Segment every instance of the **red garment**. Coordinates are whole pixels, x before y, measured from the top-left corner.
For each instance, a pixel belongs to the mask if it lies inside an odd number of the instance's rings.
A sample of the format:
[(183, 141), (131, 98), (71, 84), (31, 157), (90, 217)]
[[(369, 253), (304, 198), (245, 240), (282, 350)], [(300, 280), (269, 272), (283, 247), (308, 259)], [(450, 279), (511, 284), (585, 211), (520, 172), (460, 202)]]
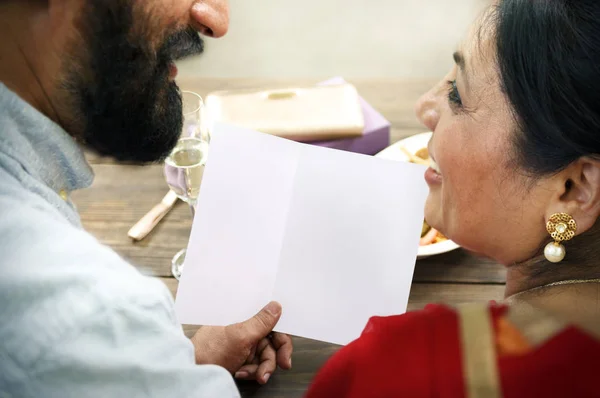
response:
[[(306, 398), (431, 397), (464, 398), (466, 393), (458, 317), (456, 310), (440, 305), (429, 305), (426, 309), (397, 316), (372, 318), (359, 338), (343, 348), (330, 359), (317, 375), (307, 393)], [(600, 386), (595, 379), (600, 373), (600, 342), (591, 336), (573, 327), (563, 330), (540, 346), (531, 348), (526, 354), (500, 356), (497, 360), (503, 397), (600, 397)], [(496, 332), (499, 318), (505, 314), (508, 308), (491, 304), (489, 308)]]

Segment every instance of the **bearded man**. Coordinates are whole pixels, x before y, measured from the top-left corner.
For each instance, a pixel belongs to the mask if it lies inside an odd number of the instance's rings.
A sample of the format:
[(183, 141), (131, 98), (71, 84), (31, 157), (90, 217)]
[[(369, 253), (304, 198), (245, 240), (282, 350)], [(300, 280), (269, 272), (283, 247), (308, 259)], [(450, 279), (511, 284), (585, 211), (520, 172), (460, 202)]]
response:
[(232, 375), (265, 383), (278, 365), (286, 370), (291, 367), (292, 344), (289, 336), (271, 332), (281, 315), (281, 306), (273, 301), (250, 320), (226, 327), (202, 327), (190, 340), (185, 337), (176, 319), (171, 295), (160, 281), (141, 275), (136, 269), (84, 231), (70, 197), (71, 192), (92, 185), (93, 172), (85, 160), (82, 147), (125, 161), (149, 162), (162, 160), (175, 145), (182, 127), (182, 103), (179, 89), (174, 81), (177, 71), (174, 61), (203, 51), (202, 35), (218, 38), (227, 32), (229, 20), (227, 0), (0, 0), (0, 261), (0, 396), (29, 397), (118, 397), (158, 396), (239, 397)]

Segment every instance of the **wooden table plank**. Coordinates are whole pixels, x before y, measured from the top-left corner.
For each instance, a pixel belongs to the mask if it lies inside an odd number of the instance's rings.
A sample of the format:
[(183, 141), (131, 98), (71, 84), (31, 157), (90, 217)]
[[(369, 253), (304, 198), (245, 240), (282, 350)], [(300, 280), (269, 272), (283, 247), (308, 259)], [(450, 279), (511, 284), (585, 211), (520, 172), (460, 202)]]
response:
[[(329, 357), (340, 348), (336, 345), (297, 337), (293, 337), (294, 344), (293, 369), (289, 371), (276, 371), (266, 387), (261, 387), (253, 382), (243, 382), (237, 383), (243, 397), (301, 397), (306, 390), (320, 367), (326, 362)], [(435, 302), (453, 305), (472, 302), (486, 302), (490, 300), (500, 301), (503, 296), (504, 287), (500, 285), (450, 284), (424, 284), (416, 283), (412, 286), (409, 304), (409, 310), (421, 309), (428, 303)], [(167, 286), (171, 292), (175, 296), (178, 282), (173, 278), (160, 278)], [(191, 325), (184, 325), (184, 333), (190, 338), (197, 330), (199, 326)]]

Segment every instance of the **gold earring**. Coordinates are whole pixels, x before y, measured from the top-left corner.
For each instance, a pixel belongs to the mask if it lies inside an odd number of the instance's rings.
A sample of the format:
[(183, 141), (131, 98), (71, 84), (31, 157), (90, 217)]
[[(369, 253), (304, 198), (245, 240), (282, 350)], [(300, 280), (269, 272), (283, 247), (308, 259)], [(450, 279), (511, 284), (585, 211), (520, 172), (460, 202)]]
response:
[(565, 248), (560, 242), (571, 240), (575, 235), (577, 229), (577, 225), (574, 219), (569, 214), (563, 213), (557, 213), (552, 215), (546, 225), (546, 228), (548, 232), (555, 241), (547, 244), (544, 250), (544, 254), (547, 260), (553, 263), (557, 263), (562, 261), (566, 254)]

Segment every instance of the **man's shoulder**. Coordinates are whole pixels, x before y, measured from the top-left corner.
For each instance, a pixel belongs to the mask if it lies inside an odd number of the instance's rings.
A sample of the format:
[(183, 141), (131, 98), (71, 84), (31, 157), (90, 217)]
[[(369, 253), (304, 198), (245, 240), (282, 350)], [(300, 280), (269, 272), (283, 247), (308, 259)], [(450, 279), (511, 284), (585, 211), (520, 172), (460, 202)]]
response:
[(67, 217), (54, 205), (37, 193), (26, 188), (14, 173), (7, 170), (0, 165), (0, 251), (2, 255), (0, 259), (0, 270), (4, 273), (15, 267), (14, 261), (18, 261), (20, 268), (45, 267), (55, 263), (62, 266), (82, 260), (77, 254), (83, 255), (88, 252), (87, 261), (94, 262), (98, 255), (112, 257), (110, 250), (103, 246), (85, 230), (69, 221)]
[[(45, 256), (28, 256), (26, 247), (21, 248), (12, 256), (13, 264), (3, 265), (3, 276), (0, 282), (0, 301), (2, 305), (3, 321), (0, 330), (1, 351), (10, 356), (17, 368), (26, 369), (44, 363), (64, 350), (65, 345), (77, 345), (84, 350), (115, 348), (129, 339), (147, 335), (148, 330), (155, 330), (157, 335), (179, 335), (181, 328), (177, 323), (171, 293), (159, 279), (143, 275), (126, 262), (108, 251), (98, 250), (92, 245), (80, 245), (69, 253), (69, 245), (55, 241), (58, 247), (55, 253), (49, 245)], [(38, 264), (29, 264), (34, 260)]]
[(176, 325), (171, 294), (161, 280), (143, 275), (134, 267), (83, 229), (69, 222), (49, 203), (34, 193), (30, 193), (5, 179), (0, 185), (0, 270), (0, 301), (2, 307), (3, 323), (0, 327), (0, 341), (18, 340), (27, 335), (42, 347), (65, 338), (70, 334), (76, 333), (88, 322), (109, 322), (115, 317), (154, 319), (172, 325)]
[(110, 248), (100, 242), (93, 236), (82, 228), (69, 222), (62, 214), (49, 203), (33, 194), (22, 193), (20, 197), (11, 193), (7, 195), (0, 195), (0, 271), (4, 277), (0, 279), (0, 298), (3, 294), (2, 286), (34, 290), (28, 292), (41, 297), (48, 291), (54, 291), (60, 293), (53, 298), (60, 298), (66, 292), (82, 289), (81, 299), (101, 298), (115, 302), (120, 298), (125, 302), (135, 302), (142, 304), (142, 299), (159, 299), (165, 302), (171, 300), (170, 294), (162, 282), (154, 278), (143, 276), (139, 271)]

